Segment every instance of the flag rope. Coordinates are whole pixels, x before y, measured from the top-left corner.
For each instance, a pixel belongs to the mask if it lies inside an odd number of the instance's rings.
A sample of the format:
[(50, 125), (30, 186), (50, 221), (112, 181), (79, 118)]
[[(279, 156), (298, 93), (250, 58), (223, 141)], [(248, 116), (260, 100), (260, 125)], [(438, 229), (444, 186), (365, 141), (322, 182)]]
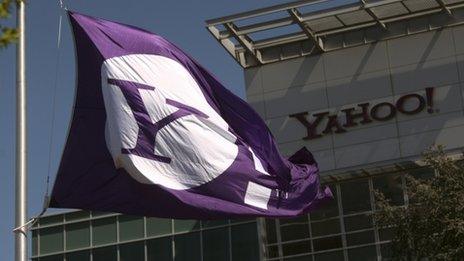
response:
[(57, 52), (55, 64), (55, 75), (53, 91), (52, 108), (52, 115), (50, 132), (49, 141), (49, 152), (47, 172), (46, 189), (44, 197), (43, 214), (46, 210), (48, 208), (50, 179), (51, 165), (52, 152), (53, 146), (53, 135), (55, 127), (56, 98), (57, 89), (59, 73), (59, 68), (61, 45), (61, 39), (62, 23), (63, 11), (67, 10), (63, 0), (59, 0), (60, 7), (58, 28), (57, 37)]
[(65, 5), (64, 0), (59, 0), (59, 4), (61, 9), (64, 10), (68, 10), (66, 4)]
[(26, 234), (28, 230), (32, 227), (47, 210), (49, 205), (49, 192), (50, 180), (51, 162), (53, 139), (53, 134), (55, 123), (56, 99), (56, 95), (59, 75), (58, 71), (59, 67), (59, 62), (61, 46), (61, 39), (62, 23), (63, 11), (68, 10), (63, 0), (59, 0), (60, 11), (59, 12), (59, 19), (57, 37), (57, 51), (56, 60), (54, 85), (53, 89), (52, 112), (51, 128), (50, 132), (49, 143), (49, 155), (47, 171), (46, 186), (43, 205), (42, 210), (39, 214), (29, 219), (29, 221), (22, 225), (13, 229), (13, 233), (19, 233)]
[(53, 136), (55, 125), (56, 100), (56, 97), (59, 73), (59, 63), (60, 59), (61, 41), (62, 22), (63, 10), (67, 10), (62, 0), (59, 0), (61, 11), (60, 9), (57, 37), (57, 52), (55, 65), (55, 75), (53, 91), (52, 108), (52, 113), (51, 126), (49, 140), (49, 152), (47, 172), (46, 186), (46, 190), (44, 198), (44, 209), (48, 208), (49, 187), (50, 183), (51, 162), (53, 145)]

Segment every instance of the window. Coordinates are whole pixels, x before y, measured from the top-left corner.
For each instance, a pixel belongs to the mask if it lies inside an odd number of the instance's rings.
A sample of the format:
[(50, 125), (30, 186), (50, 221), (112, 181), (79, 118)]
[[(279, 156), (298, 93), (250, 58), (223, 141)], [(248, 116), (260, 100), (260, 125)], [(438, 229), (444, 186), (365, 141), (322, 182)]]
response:
[(109, 217), (111, 218), (97, 219), (92, 221), (93, 231), (93, 245), (100, 245), (104, 244), (113, 243), (117, 241), (116, 218), (117, 217)]
[(171, 237), (164, 237), (162, 238), (153, 239), (148, 241), (147, 242), (147, 260), (166, 261), (172, 261), (172, 241)]
[(402, 185), (402, 180), (401, 176), (385, 175), (386, 176), (377, 177), (373, 179), (373, 183), (374, 189), (379, 191), (384, 194), (385, 197), (390, 200), (392, 204), (397, 205), (404, 205), (404, 199)]
[(257, 225), (254, 221), (254, 223), (243, 224), (239, 225), (235, 225), (231, 227), (232, 256), (232, 260), (237, 261), (250, 261), (259, 260), (259, 252), (257, 230)]
[(178, 235), (174, 237), (175, 253), (175, 261), (192, 261), (201, 260), (200, 235), (198, 231), (194, 233), (190, 233), (186, 234)]
[(343, 210), (344, 214), (349, 214), (357, 212), (367, 211), (371, 210), (370, 195), (369, 189), (368, 180), (364, 179), (362, 180), (357, 180), (344, 183), (340, 184), (341, 191), (341, 195)]
[(106, 247), (93, 249), (92, 251), (93, 259), (91, 260), (96, 261), (117, 261), (117, 250), (116, 246), (112, 246), (110, 247)]
[(341, 236), (337, 236), (333, 237), (329, 237), (316, 239), (313, 240), (313, 246), (315, 251), (319, 251), (332, 249), (341, 248), (342, 246), (342, 241)]
[[(44, 221), (40, 221), (41, 227), (32, 230), (32, 256), (40, 256), (33, 260), (65, 261), (118, 261), (138, 261), (146, 260), (169, 261), (213, 261), (217, 260), (234, 261), (252, 261), (260, 259), (257, 224), (255, 219), (217, 220), (208, 221), (188, 220), (175, 220), (159, 218), (144, 218), (95, 212), (93, 216), (98, 218), (89, 221), (85, 220), (90, 217), (89, 212), (80, 211), (47, 217)], [(360, 180), (352, 180), (330, 186), (336, 198), (328, 202), (323, 208), (309, 214), (289, 219), (265, 219), (264, 225), (266, 236), (266, 259), (278, 259), (284, 261), (309, 261), (342, 260), (346, 257), (350, 260), (376, 260), (381, 254), (383, 258), (391, 257), (390, 242), (395, 228), (378, 228), (380, 242), (376, 242), (371, 206), (371, 188), (380, 190), (396, 204), (403, 204), (402, 176), (388, 175), (376, 176)], [(124, 244), (116, 246), (107, 246), (118, 243), (117, 235)], [(98, 248), (87, 250), (82, 250), (92, 244)], [(62, 225), (63, 220), (75, 222)], [(146, 230), (146, 237), (152, 237), (142, 242)], [(89, 241), (92, 233), (92, 242)], [(63, 255), (64, 250), (68, 251)]]
[(67, 250), (69, 250), (81, 248), (90, 246), (90, 222), (82, 222), (80, 223), (75, 223), (66, 225), (66, 246)]
[(150, 217), (149, 219), (147, 216), (146, 221), (147, 236), (151, 236), (168, 235), (172, 233), (172, 220), (170, 219), (154, 218)]
[(66, 254), (66, 261), (90, 261), (90, 251), (86, 250), (87, 251), (82, 251), (74, 252)]
[(313, 222), (311, 223), (312, 235), (314, 237), (340, 233), (340, 223), (339, 218), (334, 218), (336, 219), (332, 219), (324, 221)]
[(119, 215), (119, 232), (120, 240), (123, 241), (142, 238), (144, 235), (144, 222), (143, 217), (121, 215), (120, 217)]
[(362, 214), (360, 215), (352, 216), (344, 218), (345, 230), (346, 231), (352, 231), (364, 229), (371, 228), (373, 227), (372, 218), (370, 214)]
[(347, 244), (348, 246), (352, 246), (364, 244), (367, 244), (375, 242), (374, 234), (372, 230), (371, 231), (367, 231), (355, 233), (347, 234), (346, 236)]
[(230, 249), (229, 234), (229, 230), (226, 226), (225, 228), (221, 228), (208, 230), (203, 231), (203, 261), (210, 261), (223, 260), (225, 261), (230, 260)]
[(173, 220), (174, 224), (174, 231), (175, 233), (184, 232), (188, 232), (200, 229), (200, 221), (196, 220)]
[(282, 245), (283, 255), (286, 256), (296, 255), (300, 254), (309, 253), (311, 252), (311, 247), (309, 239), (304, 241), (296, 242), (286, 243)]
[(407, 171), (407, 173), (417, 179), (430, 179), (434, 177), (435, 175), (435, 173), (433, 169), (428, 167), (421, 167), (423, 168), (412, 169), (414, 170)]
[[(371, 196), (374, 189), (380, 190), (397, 205), (404, 204), (403, 198), (403, 177), (399, 175), (386, 174), (381, 176), (374, 176), (361, 179), (352, 180), (330, 185), (335, 198), (317, 210), (305, 216), (289, 219), (265, 219), (266, 241), (266, 259), (293, 260), (329, 261), (342, 260), (346, 257), (350, 260), (376, 260), (380, 254), (387, 258), (391, 256), (389, 241), (393, 237), (394, 228), (378, 228), (379, 237), (377, 242), (374, 225), (372, 205), (374, 200)], [(237, 246), (239, 240), (235, 238), (232, 234), (232, 257), (233, 261), (237, 260), (235, 256), (246, 258), (246, 254), (236, 254), (237, 249), (243, 250), (241, 245)], [(377, 253), (377, 245), (380, 246), (381, 253)], [(237, 236), (237, 238), (244, 238), (247, 236)], [(259, 259), (259, 252), (257, 254), (255, 259)], [(245, 260), (254, 260), (250, 258)]]
[(389, 260), (392, 256), (391, 244), (389, 243), (385, 244), (380, 245), (382, 260)]
[(306, 215), (302, 215), (294, 218), (284, 218), (280, 219), (280, 225), (297, 224), (308, 223), (308, 216)]
[(252, 222), (256, 220), (257, 219), (251, 218), (252, 219), (248, 218), (241, 218), (237, 219), (231, 219), (230, 222), (231, 224), (235, 224), (247, 222)]
[(56, 224), (61, 224), (63, 221), (63, 215), (53, 215), (51, 216), (46, 216), (41, 218), (39, 222), (41, 227)]
[(215, 227), (219, 226), (223, 226), (228, 224), (228, 220), (204, 220), (206, 221), (202, 221), (202, 227), (205, 228)]
[(385, 241), (392, 240), (395, 232), (393, 227), (389, 228), (385, 228), (379, 229), (379, 235), (380, 241)]
[(77, 211), (73, 212), (65, 213), (65, 220), (68, 221), (74, 221), (78, 220), (89, 219), (90, 217), (90, 212), (88, 211)]
[(348, 250), (348, 254), (349, 260), (364, 261), (376, 261), (377, 259), (377, 255), (376, 251), (375, 246), (370, 246), (366, 247), (350, 249)]
[(282, 240), (283, 242), (293, 240), (309, 238), (309, 233), (308, 216), (304, 215), (299, 217), (290, 219), (280, 219), (280, 227)]
[(331, 217), (335, 217), (339, 215), (338, 211), (337, 196), (337, 191), (335, 185), (330, 185), (332, 186), (329, 186), (334, 196), (334, 199), (327, 202), (320, 208), (310, 213), (311, 220), (319, 220), (326, 219)]
[(144, 242), (135, 242), (137, 243), (132, 243), (120, 245), (119, 249), (120, 255), (120, 261), (143, 261), (145, 260), (144, 247)]
[(272, 245), (274, 246), (269, 246), (267, 247), (267, 251), (266, 253), (268, 258), (272, 258), (279, 257), (279, 252), (278, 247), (279, 249), (278, 245)]
[(96, 211), (92, 211), (91, 213), (92, 217), (98, 217), (103, 216), (112, 215), (112, 213), (106, 212)]
[(31, 246), (32, 252), (32, 256), (38, 255), (38, 231), (36, 230), (32, 230), (32, 241), (31, 245), (33, 246)]
[(51, 256), (43, 257), (40, 258), (40, 261), (63, 261), (64, 259), (63, 255), (61, 254), (59, 255), (55, 255)]
[(45, 254), (64, 251), (63, 250), (63, 226), (58, 226), (54, 227), (44, 228), (40, 230), (40, 254)]
[(265, 220), (266, 230), (266, 236), (267, 244), (277, 243), (276, 224), (274, 219), (267, 219)]

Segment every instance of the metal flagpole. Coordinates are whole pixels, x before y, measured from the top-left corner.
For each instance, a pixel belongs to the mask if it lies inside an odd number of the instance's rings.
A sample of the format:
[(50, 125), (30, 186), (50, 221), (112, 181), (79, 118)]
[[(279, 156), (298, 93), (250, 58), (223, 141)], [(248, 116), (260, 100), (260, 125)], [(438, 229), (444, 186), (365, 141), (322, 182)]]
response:
[[(16, 227), (20, 227), (26, 224), (27, 214), (27, 169), (26, 136), (26, 90), (25, 67), (25, 0), (21, 0), (17, 2), (17, 28), (19, 35), (17, 50), (17, 80), (16, 121), (16, 191), (15, 196), (16, 210), (15, 221)], [(27, 261), (27, 232), (23, 227), (18, 233), (15, 233), (15, 261)]]

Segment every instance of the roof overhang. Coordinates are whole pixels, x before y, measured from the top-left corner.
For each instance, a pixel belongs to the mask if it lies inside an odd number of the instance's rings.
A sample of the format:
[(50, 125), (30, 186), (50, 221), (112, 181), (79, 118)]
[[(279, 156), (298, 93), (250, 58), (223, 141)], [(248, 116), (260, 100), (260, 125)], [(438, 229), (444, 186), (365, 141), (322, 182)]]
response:
[[(348, 1), (318, 0), (302, 0), (259, 9), (205, 21), (206, 27), (214, 37), (238, 63), (244, 67), (256, 66), (292, 58), (316, 54), (329, 51), (383, 40), (460, 24), (464, 23), (464, 0), (354, 0)], [(356, 32), (359, 36), (357, 41), (347, 41), (341, 40), (336, 45), (332, 39)], [(416, 19), (421, 19), (422, 26), (420, 30), (410, 30), (407, 26), (407, 22)], [(404, 24), (406, 28), (397, 25)]]

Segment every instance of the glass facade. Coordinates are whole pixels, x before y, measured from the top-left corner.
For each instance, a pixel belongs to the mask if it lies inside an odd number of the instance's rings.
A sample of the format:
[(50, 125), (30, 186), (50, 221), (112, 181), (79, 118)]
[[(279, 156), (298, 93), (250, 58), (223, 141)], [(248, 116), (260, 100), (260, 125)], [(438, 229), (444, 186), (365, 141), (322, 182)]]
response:
[[(138, 217), (106, 213), (79, 211), (43, 217), (32, 230), (32, 260), (37, 261), (49, 260), (110, 261), (146, 261), (150, 260), (171, 261), (214, 261), (218, 260), (231, 261), (277, 260), (282, 261), (350, 261), (388, 260), (392, 235), (392, 229), (380, 229), (374, 226), (372, 215), (375, 210), (374, 190), (380, 191), (396, 205), (407, 205), (407, 198), (404, 193), (405, 179), (401, 172), (396, 172), (343, 180), (329, 184), (334, 194), (334, 199), (310, 214), (290, 219), (215, 220), (211, 221), (187, 220), (178, 220)], [(423, 168), (408, 173), (417, 177), (427, 178), (433, 175), (433, 171)]]
[[(374, 191), (381, 191), (394, 205), (403, 205), (407, 203), (407, 198), (404, 192), (405, 186), (405, 179), (403, 173), (387, 174), (342, 181), (335, 183), (329, 184), (334, 194), (334, 200), (324, 206), (320, 209), (307, 215), (292, 219), (265, 219), (265, 243), (264, 241), (265, 260), (296, 261), (314, 261), (353, 260), (359, 261), (388, 260), (389, 256), (389, 246), (392, 236), (392, 229), (379, 229), (374, 225), (372, 215), (375, 209)], [(432, 176), (433, 172), (425, 168), (407, 172), (413, 176), (426, 178)]]
[(167, 261), (222, 260), (233, 261), (238, 260), (251, 261), (260, 259), (257, 226), (257, 221), (253, 219), (245, 220), (221, 220), (215, 221), (177, 220), (139, 217), (97, 212), (78, 211), (67, 213), (42, 217), (32, 230), (32, 261), (139, 261), (154, 260)]

